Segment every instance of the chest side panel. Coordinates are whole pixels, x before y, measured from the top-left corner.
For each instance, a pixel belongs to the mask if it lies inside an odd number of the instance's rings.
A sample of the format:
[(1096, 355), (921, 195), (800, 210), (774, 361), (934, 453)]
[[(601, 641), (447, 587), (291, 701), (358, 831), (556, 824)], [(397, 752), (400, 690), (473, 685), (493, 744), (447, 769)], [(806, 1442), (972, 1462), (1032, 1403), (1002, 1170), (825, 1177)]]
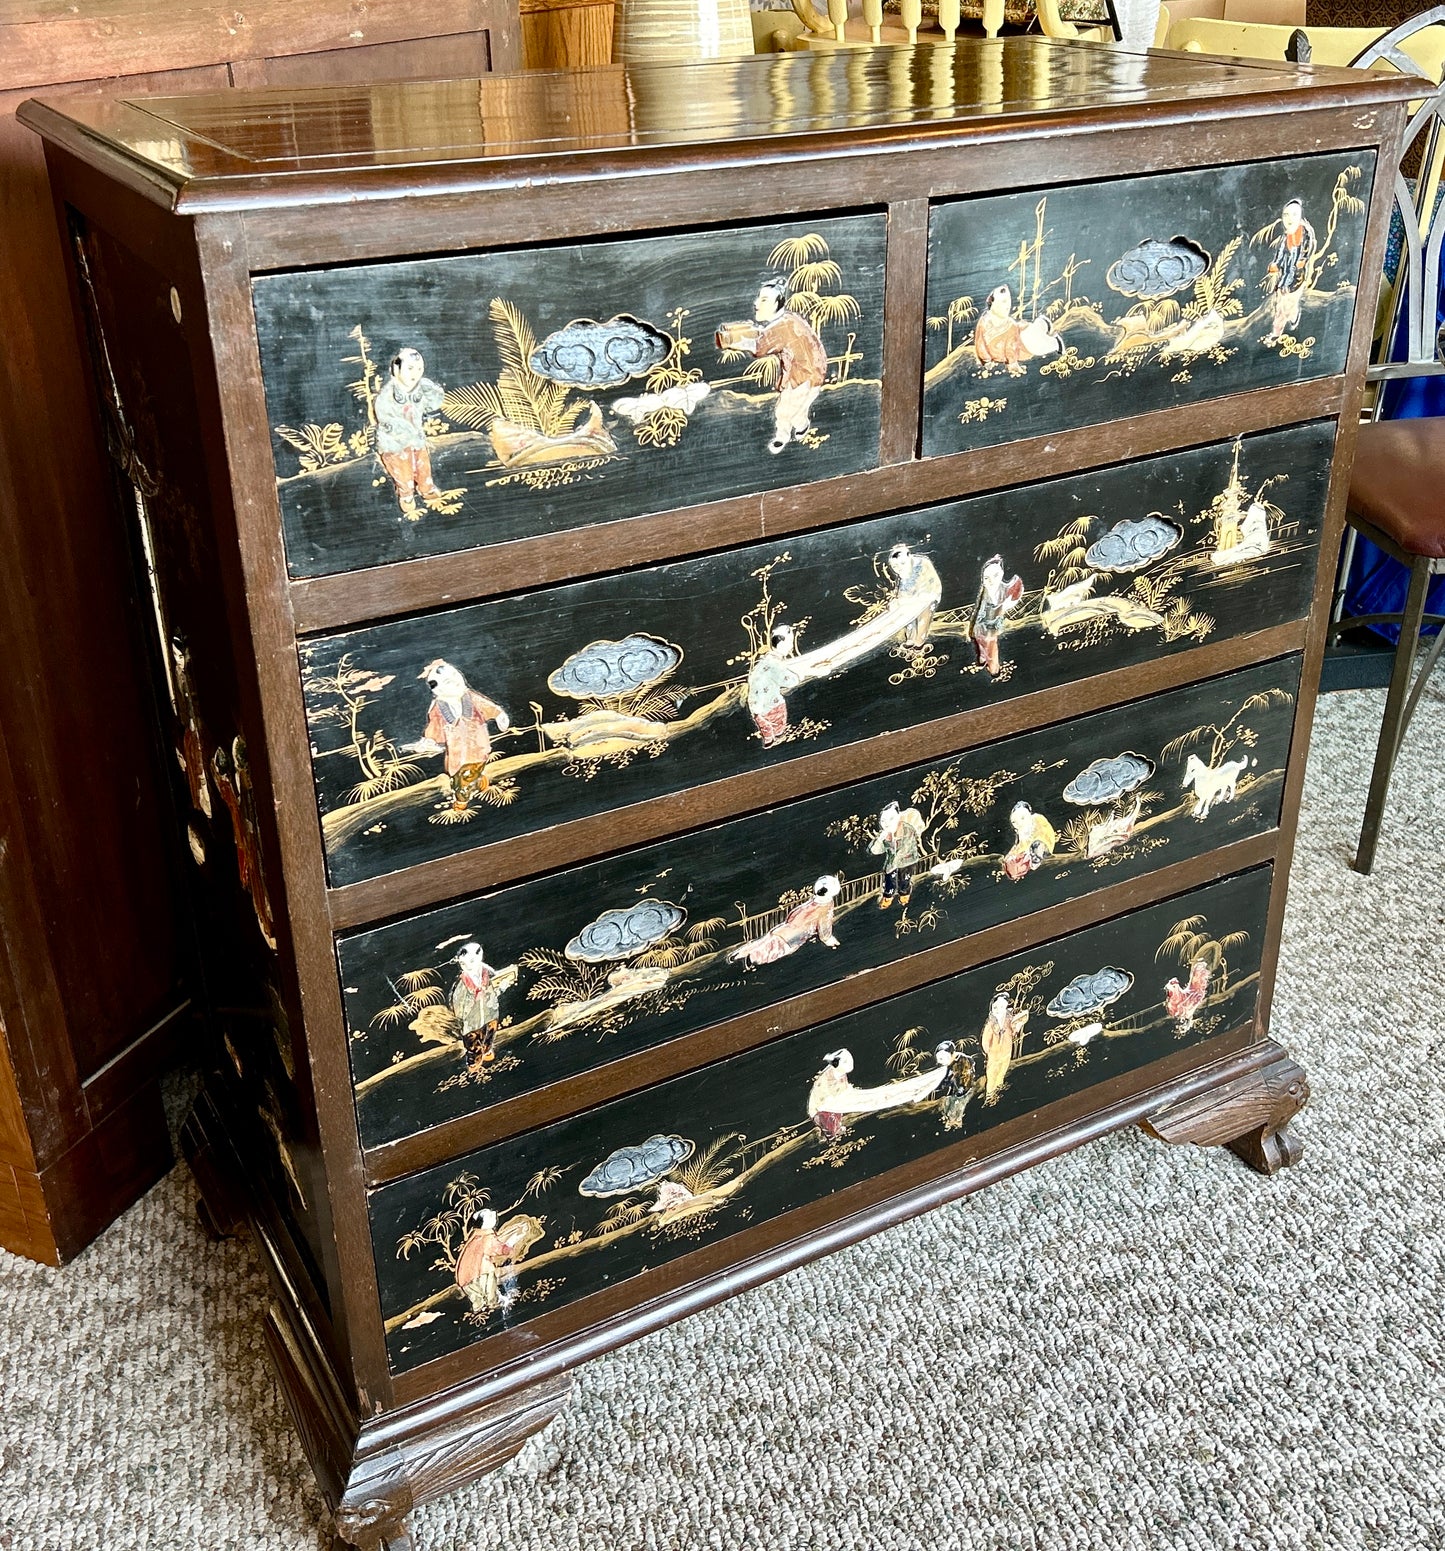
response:
[(206, 327), (197, 310), (185, 309), (167, 277), (103, 229), (71, 214), (67, 236), (74, 254), (84, 327), (116, 497), (116, 519), (126, 531), (133, 552), (179, 811), (184, 814), (189, 894), (226, 1089), (227, 1110), (257, 1189), (266, 1191), (291, 1228), (311, 1284), (322, 1288), (323, 1232), (316, 1205), (324, 1192), (312, 1128), (309, 1074), (287, 1010), (285, 961), (290, 951), (280, 871), (267, 827), (267, 782), (258, 762), (261, 740), (247, 737), (243, 666), (236, 654), (237, 609), (228, 606), (223, 541), (217, 536), (190, 331)]
[(629, 1054), (770, 1008), (765, 1025), (775, 1031), (778, 1003), (1274, 827), (1278, 821), (1299, 677), (1299, 658), (1287, 658), (819, 796), (341, 939), (339, 950), (362, 1143), (372, 1148), (580, 1074)]
[(987, 705), (1005, 699), (1300, 617), (1310, 604), (1334, 427), (1320, 423), (696, 559), (310, 640), (301, 649), (316, 783), (331, 882), (348, 883)]
[(991, 446), (1246, 390), (1335, 375), (1345, 368), (1375, 155), (1358, 151), (956, 201), (934, 207), (930, 227), (923, 449), (926, 456)]
[(1270, 877), (1266, 868), (1237, 876), (868, 1008), (376, 1190), (370, 1198), (374, 1245), (393, 1368), (410, 1368), (676, 1259), (682, 1254), (924, 1156), (938, 1154), (939, 1167), (1000, 1124), (1039, 1109), (1039, 1129), (1048, 1127), (1048, 1106), (1076, 1092), (1249, 1021), (1255, 1010)]
[(289, 566), (293, 576), (308, 577), (451, 552), (855, 472), (879, 461), (885, 216), (876, 214), (273, 275), (256, 279), (253, 292)]

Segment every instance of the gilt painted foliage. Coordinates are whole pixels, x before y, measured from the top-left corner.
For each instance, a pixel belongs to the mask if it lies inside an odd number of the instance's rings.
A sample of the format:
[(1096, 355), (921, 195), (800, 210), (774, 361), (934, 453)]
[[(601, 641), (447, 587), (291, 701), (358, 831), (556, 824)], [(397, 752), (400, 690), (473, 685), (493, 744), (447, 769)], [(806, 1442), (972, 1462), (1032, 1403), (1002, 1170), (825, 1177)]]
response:
[(1343, 369), (1354, 310), (1374, 155), (1362, 152), (1298, 158), (950, 202), (936, 207), (931, 216), (923, 446), (929, 456), (1107, 422), (1244, 390), (1333, 375)]
[(861, 216), (405, 261), (259, 277), (253, 291), (288, 563), (293, 576), (313, 576), (476, 547), (845, 474), (878, 462), (885, 217)]
[(370, 1215), (389, 1354), (394, 1370), (404, 1371), (635, 1277), (634, 1304), (658, 1288), (658, 1270), (689, 1252), (922, 1158), (938, 1154), (938, 1172), (978, 1153), (993, 1128), (1249, 1021), (1255, 1010), (1269, 891), (1269, 869), (1257, 869), (894, 998), (382, 1187), (370, 1195)]
[(1309, 604), (1334, 429), (1324, 422), (727, 552), (309, 640), (300, 652), (329, 876), (340, 885), (980, 706), (1301, 616)]
[(1275, 827), (1294, 718), (1300, 661), (1287, 658), (853, 786), (345, 937), (338, 948), (362, 1143), (379, 1146), (653, 1046)]

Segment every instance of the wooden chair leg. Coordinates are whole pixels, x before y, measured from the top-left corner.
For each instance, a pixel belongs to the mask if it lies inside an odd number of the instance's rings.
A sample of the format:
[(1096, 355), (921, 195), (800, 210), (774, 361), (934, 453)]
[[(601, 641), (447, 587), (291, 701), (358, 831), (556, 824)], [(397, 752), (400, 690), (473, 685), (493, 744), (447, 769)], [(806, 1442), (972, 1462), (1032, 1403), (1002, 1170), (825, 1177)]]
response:
[(1412, 562), (1407, 600), (1400, 624), (1400, 632), (1358, 847), (1352, 866), (1358, 872), (1368, 874), (1372, 871), (1382, 815), (1405, 724), (1413, 666), (1421, 630), (1431, 572), (1429, 560), (1421, 558)]

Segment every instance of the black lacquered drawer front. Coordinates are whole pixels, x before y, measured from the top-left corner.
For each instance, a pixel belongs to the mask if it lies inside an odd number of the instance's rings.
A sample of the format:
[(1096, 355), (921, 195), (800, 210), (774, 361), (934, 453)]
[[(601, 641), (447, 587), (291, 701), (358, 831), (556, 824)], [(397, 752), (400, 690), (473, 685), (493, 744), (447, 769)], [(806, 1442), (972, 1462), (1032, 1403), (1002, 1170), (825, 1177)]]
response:
[(1257, 388), (1331, 376), (1345, 367), (1375, 157), (1372, 152), (1350, 152), (954, 201), (936, 206), (931, 215), (923, 443), (924, 456), (995, 445)]
[(369, 1197), (373, 1238), (392, 1367), (403, 1371), (676, 1259), (687, 1252), (935, 1153), (942, 1173), (998, 1125), (1040, 1108), (1038, 1130), (1048, 1130), (1052, 1103), (1250, 1020), (1257, 997), (1270, 874), (1258, 869), (937, 983), (384, 1187)]
[(323, 832), (332, 884), (350, 883), (920, 724), (1300, 617), (1309, 606), (1334, 430), (1318, 423), (790, 539), (310, 640), (301, 655)]
[(306, 578), (457, 551), (856, 472), (878, 463), (886, 216), (873, 214), (276, 275), (256, 279), (253, 292), (290, 573)]
[(1059, 903), (1276, 827), (1292, 730), (1300, 660), (1286, 658), (581, 867), (340, 940), (339, 951), (362, 1144), (383, 1145), (731, 1019), (744, 1019), (738, 1036), (760, 1039), (776, 1029), (777, 1005)]

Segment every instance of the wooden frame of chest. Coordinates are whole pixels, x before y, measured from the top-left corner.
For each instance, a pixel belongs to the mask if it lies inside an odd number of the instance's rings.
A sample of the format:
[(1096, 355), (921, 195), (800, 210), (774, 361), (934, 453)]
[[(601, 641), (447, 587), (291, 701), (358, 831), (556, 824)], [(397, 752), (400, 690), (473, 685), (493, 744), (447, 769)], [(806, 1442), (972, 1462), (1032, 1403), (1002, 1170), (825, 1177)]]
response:
[[(577, 1364), (666, 1321), (1112, 1128), (1140, 1123), (1167, 1140), (1229, 1144), (1265, 1173), (1291, 1161), (1304, 1075), (1265, 1034), (1327, 596), (1369, 337), (1406, 87), (1388, 79), (1235, 67), (1020, 40), (987, 45), (744, 61), (688, 73), (711, 129), (688, 135), (664, 69), (369, 90), (359, 155), (310, 156), (317, 121), (356, 102), (321, 93), (213, 124), (206, 102), (24, 110), (46, 145), (119, 500), (162, 631), (213, 1004), (214, 1060), (188, 1139), (207, 1210), (219, 1228), (249, 1220), (275, 1280), (270, 1350), (342, 1537), (359, 1546), (405, 1544), (409, 1508), (502, 1461), (558, 1410)], [(407, 104), (476, 154), (382, 155), (387, 111)], [(585, 108), (597, 133), (559, 153), (524, 143), (561, 108)]]

